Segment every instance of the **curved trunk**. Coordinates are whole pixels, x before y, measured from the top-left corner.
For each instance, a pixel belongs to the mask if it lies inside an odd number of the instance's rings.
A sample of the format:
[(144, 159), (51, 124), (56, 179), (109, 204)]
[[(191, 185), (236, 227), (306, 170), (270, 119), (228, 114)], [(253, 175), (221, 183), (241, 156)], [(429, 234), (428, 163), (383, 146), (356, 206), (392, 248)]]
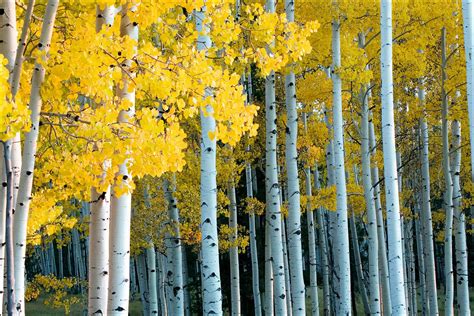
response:
[(389, 265), (390, 289), (392, 309), (392, 313), (400, 315), (406, 314), (405, 293), (403, 271), (404, 257), (402, 251), (398, 183), (395, 143), (394, 114), (393, 111), (393, 85), (392, 62), (392, 5), (391, 0), (381, 0), (381, 63), (382, 89), (381, 93), (382, 113), (382, 126), (384, 169), (386, 198), (388, 247), (390, 260)]
[[(44, 80), (45, 70), (43, 66), (44, 62), (36, 62), (32, 77), (29, 107), (31, 111), (31, 130), (25, 134), (22, 162), (22, 168), (20, 176), (19, 189), (16, 206), (13, 226), (14, 236), (15, 293), (15, 307), (18, 314), (23, 315), (25, 312), (24, 306), (25, 284), (25, 257), (27, 240), (27, 222), (33, 184), (33, 175), (35, 164), (35, 159), (39, 129), (39, 115), (41, 111), (42, 102), (40, 92), (41, 86)], [(59, 0), (49, 0), (46, 7), (40, 39), (39, 50), (46, 52), (49, 50)]]

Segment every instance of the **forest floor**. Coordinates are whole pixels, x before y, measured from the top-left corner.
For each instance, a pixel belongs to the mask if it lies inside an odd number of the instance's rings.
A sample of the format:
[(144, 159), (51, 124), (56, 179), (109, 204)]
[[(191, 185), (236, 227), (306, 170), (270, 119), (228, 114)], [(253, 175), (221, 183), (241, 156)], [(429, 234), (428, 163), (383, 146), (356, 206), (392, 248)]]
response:
[[(65, 315), (64, 310), (59, 308), (54, 308), (50, 306), (44, 304), (45, 297), (41, 297), (37, 300), (32, 302), (28, 302), (26, 305), (27, 314), (37, 316), (54, 316)], [(140, 300), (135, 300), (130, 303), (130, 311), (129, 315), (135, 315), (137, 316), (142, 315), (142, 308)], [(78, 303), (71, 306), (71, 311), (70, 315), (76, 316), (80, 316), (86, 314), (85, 311), (86, 306), (82, 303)], [(356, 306), (358, 314), (363, 314), (363, 305), (359, 295), (357, 295), (356, 302)], [(441, 297), (439, 300), (439, 310), (440, 314), (444, 314), (444, 301)], [(470, 298), (471, 306), (474, 306), (474, 288), (471, 288), (470, 293)], [(308, 299), (307, 307), (309, 311), (311, 307)], [(320, 296), (320, 309), (322, 306), (322, 301)], [(323, 289), (319, 289), (321, 294), (322, 290)]]

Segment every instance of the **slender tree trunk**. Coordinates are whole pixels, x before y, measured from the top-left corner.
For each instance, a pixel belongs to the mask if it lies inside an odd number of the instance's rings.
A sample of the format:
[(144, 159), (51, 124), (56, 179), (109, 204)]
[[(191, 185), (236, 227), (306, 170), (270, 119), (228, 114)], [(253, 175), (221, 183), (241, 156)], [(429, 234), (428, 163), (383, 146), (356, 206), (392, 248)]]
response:
[[(127, 187), (132, 180), (132, 176), (127, 167), (128, 160), (125, 161), (119, 165), (119, 170), (111, 190), (110, 223), (109, 256), (110, 264), (109, 268), (110, 272), (109, 280), (108, 305), (108, 312), (117, 315), (128, 315), (129, 304), (130, 280), (130, 235), (131, 213), (131, 192), (126, 192), (120, 195), (116, 195), (116, 187), (126, 186)], [(129, 110), (123, 110), (119, 113), (118, 124), (125, 124), (129, 122), (129, 118), (133, 117), (135, 110), (135, 89), (129, 89), (129, 80), (133, 73), (127, 73), (132, 64), (132, 60), (123, 61), (122, 80), (121, 84), (117, 86), (117, 94), (120, 99), (129, 101), (130, 105)], [(133, 40), (138, 41), (138, 24), (133, 22), (131, 18), (136, 8), (130, 0), (122, 7), (120, 27), (120, 34), (123, 38), (127, 36)]]
[(156, 254), (155, 249), (152, 243), (146, 250), (147, 275), (148, 292), (149, 296), (148, 301), (149, 305), (148, 310), (148, 315), (158, 315), (158, 302), (157, 289), (156, 266)]
[[(297, 147), (298, 125), (298, 115), (296, 107), (296, 81), (294, 72), (291, 71), (285, 78), (285, 87), (287, 114), (286, 144), (285, 151), (287, 175), (288, 195), (288, 211), (287, 228), (289, 261), (290, 265), (292, 310), (294, 315), (305, 314), (305, 287), (303, 275), (303, 261), (301, 241), (301, 223), (300, 200), (300, 191), (298, 171), (298, 158)], [(286, 15), (288, 22), (294, 22), (294, 0), (285, 0)]]
[[(42, 102), (40, 92), (41, 86), (44, 80), (45, 70), (42, 63), (37, 62), (34, 69), (32, 79), (29, 106), (31, 113), (31, 130), (25, 134), (22, 162), (22, 169), (20, 177), (19, 188), (13, 226), (14, 238), (15, 294), (15, 307), (18, 314), (23, 315), (25, 312), (24, 306), (25, 282), (25, 262), (28, 214), (33, 183), (33, 176), (38, 135), (39, 135), (39, 115), (41, 111)], [(49, 50), (51, 38), (59, 0), (49, 0), (46, 7), (40, 39), (39, 50), (46, 52)]]
[(239, 266), (238, 247), (236, 243), (238, 236), (237, 213), (237, 202), (236, 198), (235, 185), (232, 178), (228, 186), (229, 209), (230, 213), (229, 222), (229, 227), (232, 231), (230, 239), (232, 246), (229, 251), (230, 262), (231, 284), (231, 315), (241, 315), (240, 298), (240, 279)]
[[(311, 309), (311, 315), (315, 316), (319, 316), (319, 301), (318, 296), (317, 273), (316, 236), (316, 231), (314, 219), (314, 215), (311, 200), (312, 193), (311, 172), (311, 167), (305, 167), (305, 191), (307, 200), (306, 211), (307, 220), (308, 238), (309, 257), (310, 275), (310, 287)], [(303, 121), (305, 132), (307, 132), (307, 122), (306, 113), (303, 113)]]
[(166, 277), (165, 274), (165, 270), (166, 270), (164, 266), (165, 260), (164, 255), (160, 253), (158, 253), (157, 260), (158, 274), (159, 278), (158, 282), (159, 302), (160, 311), (160, 315), (168, 315), (167, 301), (166, 297), (165, 286), (165, 281)]
[(171, 303), (169, 307), (169, 312), (174, 315), (180, 315), (184, 313), (183, 272), (182, 247), (179, 226), (179, 212), (177, 206), (177, 202), (174, 196), (175, 189), (174, 178), (172, 184), (165, 182), (166, 198), (168, 202), (168, 214), (170, 222), (171, 232), (167, 245), (168, 249), (168, 257), (167, 272), (169, 291), (170, 295), (169, 299)]
[[(272, 262), (271, 251), (271, 238), (270, 217), (270, 213), (268, 209), (268, 202), (266, 207), (265, 222), (265, 245), (264, 249), (265, 263), (265, 315), (273, 315), (274, 311), (273, 288), (273, 281), (274, 283), (273, 276)], [(267, 193), (267, 201), (268, 199), (268, 191)]]
[[(0, 210), (1, 214), (0, 223), (0, 276), (6, 272), (7, 277), (6, 281), (7, 289), (7, 311), (9, 314), (14, 312), (14, 292), (13, 239), (12, 223), (13, 219), (13, 208), (16, 202), (19, 183), (19, 167), (21, 167), (21, 152), (19, 134), (12, 140), (8, 140), (3, 143), (3, 149), (0, 153), (0, 172), (2, 185), (0, 190)], [(0, 5), (0, 9), (4, 12), (0, 17), (0, 52), (8, 61), (7, 68), (11, 74), (13, 70), (17, 46), (16, 14), (15, 1), (11, 0), (5, 0)], [(4, 295), (4, 278), (0, 277), (0, 308), (3, 306)], [(12, 77), (10, 74), (9, 82), (11, 83)], [(6, 265), (7, 270), (3, 269)]]
[(446, 28), (443, 26), (441, 34), (441, 53), (442, 57), (441, 64), (442, 73), (441, 80), (442, 121), (442, 142), (443, 146), (442, 150), (443, 154), (442, 162), (444, 179), (445, 180), (444, 201), (444, 207), (446, 216), (445, 227), (444, 253), (445, 275), (445, 315), (448, 316), (454, 315), (454, 273), (452, 260), (453, 256), (452, 250), (453, 224), (453, 183), (450, 169), (448, 119), (448, 102), (444, 84), (447, 78), (445, 70), (446, 68)]
[(393, 105), (393, 85), (392, 62), (392, 5), (391, 0), (381, 0), (381, 65), (382, 87), (381, 95), (382, 105), (382, 129), (385, 183), (388, 237), (390, 290), (392, 309), (392, 313), (399, 315), (406, 314), (405, 293), (404, 284), (403, 269), (404, 259), (402, 251), (401, 238), (399, 194), (398, 190), (395, 142), (395, 135)]
[[(201, 219), (202, 251), (202, 281), (203, 311), (204, 315), (213, 314), (222, 315), (222, 300), (218, 245), (217, 222), (217, 195), (216, 172), (216, 139), (209, 138), (209, 132), (215, 132), (216, 128), (216, 122), (213, 116), (213, 106), (207, 105), (205, 110), (209, 114), (205, 114), (201, 109)], [(204, 24), (206, 7), (202, 7), (200, 11), (196, 13), (196, 28), (199, 33), (197, 47), (199, 51), (206, 50), (211, 47), (212, 43), (209, 34), (209, 26)], [(206, 93), (208, 96), (212, 94), (209, 88)]]
[[(96, 188), (91, 189), (90, 217), (89, 232), (90, 255), (88, 257), (89, 270), (88, 271), (88, 315), (99, 315), (104, 314), (107, 309), (108, 299), (109, 265), (109, 235), (110, 213), (110, 186), (103, 192), (98, 192)], [(104, 25), (112, 25), (115, 17), (116, 11), (113, 6), (106, 6), (103, 11), (97, 6), (96, 19), (96, 31), (99, 32)], [(104, 174), (110, 166), (108, 162), (103, 162)]]
[[(286, 233), (286, 221), (282, 216), (281, 228), (283, 248), (284, 270), (286, 296), (287, 316), (291, 316), (293, 315), (292, 310), (291, 289), (290, 270), (288, 257), (288, 253)], [(282, 206), (283, 202), (281, 202)]]
[(146, 258), (146, 254), (144, 253), (140, 253), (137, 257), (138, 278), (139, 284), (140, 293), (141, 301), (142, 306), (144, 315), (150, 315), (149, 302), (149, 288), (147, 283), (148, 279), (147, 277)]
[[(261, 297), (260, 299), (259, 279), (258, 256), (256, 232), (255, 221), (255, 214), (252, 209), (249, 215), (250, 245), (251, 258), (252, 270), (252, 285), (254, 304), (254, 312), (255, 316), (261, 316), (262, 314)], [(253, 195), (252, 170), (251, 166), (248, 162), (245, 169), (246, 173), (246, 181), (247, 197), (252, 199)]]
[[(430, 197), (430, 179), (429, 170), (428, 127), (425, 119), (420, 119), (420, 128), (422, 147), (422, 153), (421, 157), (422, 163), (422, 211), (421, 215), (423, 228), (424, 258), (427, 290), (429, 302), (429, 315), (438, 315), (437, 289), (436, 284), (436, 277), (433, 240), (433, 234), (431, 210)], [(420, 88), (420, 102), (424, 102), (424, 90)]]
[(340, 42), (340, 24), (335, 19), (332, 23), (332, 48), (333, 62), (332, 69), (333, 91), (333, 113), (334, 135), (334, 151), (335, 173), (335, 180), (337, 196), (336, 226), (335, 255), (338, 259), (338, 265), (336, 269), (339, 280), (338, 314), (351, 315), (351, 282), (348, 227), (347, 216), (347, 198), (345, 172), (344, 153), (344, 137), (342, 107), (342, 83), (340, 77), (335, 70), (341, 65)]
[[(364, 196), (366, 204), (368, 228), (368, 242), (369, 262), (368, 266), (369, 274), (369, 284), (370, 306), (371, 314), (376, 315), (381, 314), (380, 303), (379, 259), (379, 246), (377, 232), (377, 219), (374, 194), (372, 184), (371, 157), (369, 139), (369, 116), (370, 114), (368, 104), (369, 91), (367, 86), (362, 86), (360, 92), (360, 101), (362, 106), (361, 113), (361, 145), (362, 179), (364, 191)], [(363, 33), (359, 33), (359, 46), (363, 47), (365, 44), (365, 37)]]
[(360, 250), (354, 212), (352, 211), (351, 217), (350, 217), (349, 221), (351, 237), (352, 246), (354, 258), (354, 265), (355, 263), (354, 269), (356, 273), (358, 289), (361, 296), (365, 314), (368, 315), (372, 314), (370, 309), (369, 302), (368, 294), (365, 285), (365, 278), (363, 270), (362, 265), (360, 254)]
[(421, 213), (420, 198), (419, 194), (415, 190), (415, 213), (418, 217), (415, 223), (416, 234), (417, 254), (418, 261), (419, 281), (419, 292), (421, 308), (422, 315), (427, 315), (429, 310), (428, 305), (428, 299), (426, 281), (426, 271), (424, 262), (423, 229), (421, 217)]
[(14, 271), (13, 240), (13, 228), (12, 224), (13, 206), (13, 198), (14, 190), (12, 160), (12, 140), (8, 140), (3, 143), (4, 163), (6, 178), (6, 206), (5, 210), (6, 214), (5, 238), (6, 242), (7, 276), (7, 309), (8, 315), (13, 315), (15, 311), (15, 294), (14, 290), (15, 286)]
[[(330, 277), (329, 256), (329, 252), (327, 239), (326, 226), (326, 222), (324, 218), (324, 210), (321, 206), (317, 211), (317, 220), (319, 231), (319, 244), (321, 251), (322, 270), (323, 288), (323, 312), (324, 316), (331, 315), (331, 298), (330, 283), (329, 281)], [(316, 189), (319, 190), (321, 187), (319, 176), (318, 166), (316, 165), (314, 169), (314, 180)]]
[(461, 208), (462, 191), (460, 185), (461, 153), (461, 130), (460, 123), (457, 119), (452, 122), (452, 135), (453, 139), (452, 144), (453, 152), (452, 167), (451, 169), (453, 181), (453, 200), (454, 212), (455, 234), (456, 271), (457, 278), (456, 282), (457, 298), (457, 308), (460, 315), (471, 315), (470, 306), (468, 279), (468, 252), (466, 240), (465, 215)]
[(182, 257), (183, 265), (182, 263), (183, 275), (183, 279), (184, 301), (184, 315), (187, 316), (191, 316), (191, 300), (189, 290), (189, 275), (188, 270), (187, 255), (186, 248), (183, 244), (182, 247)]

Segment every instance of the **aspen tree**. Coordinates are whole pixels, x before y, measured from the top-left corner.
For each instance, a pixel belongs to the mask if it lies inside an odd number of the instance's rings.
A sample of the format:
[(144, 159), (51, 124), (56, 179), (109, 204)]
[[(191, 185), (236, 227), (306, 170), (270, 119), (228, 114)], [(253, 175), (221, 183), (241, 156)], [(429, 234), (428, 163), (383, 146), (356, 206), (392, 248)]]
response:
[[(129, 305), (130, 273), (130, 235), (131, 213), (131, 193), (126, 190), (123, 192), (118, 192), (124, 187), (126, 188), (132, 180), (132, 176), (129, 171), (129, 160), (126, 160), (119, 165), (119, 169), (115, 177), (115, 181), (111, 189), (110, 216), (109, 263), (108, 304), (108, 312), (115, 315), (128, 314)], [(121, 101), (128, 104), (128, 110), (121, 110), (117, 120), (119, 124), (127, 124), (134, 115), (135, 111), (135, 91), (130, 81), (135, 75), (131, 70), (132, 60), (124, 60), (122, 67), (122, 81), (117, 87), (117, 95)], [(132, 19), (133, 13), (138, 9), (129, 0), (122, 8), (120, 26), (120, 34), (122, 37), (129, 36), (133, 41), (138, 41), (138, 24)]]
[(402, 315), (406, 314), (404, 281), (403, 272), (403, 264), (404, 264), (401, 241), (400, 211), (395, 143), (395, 133), (393, 107), (393, 88), (392, 59), (392, 4), (391, 0), (381, 0), (381, 75), (382, 87), (381, 92), (382, 114), (382, 129), (385, 183), (387, 218), (387, 231), (389, 258), (389, 267), (390, 289), (392, 309), (392, 313)]
[[(210, 133), (216, 133), (216, 122), (213, 116), (214, 110), (211, 105), (207, 105), (206, 107), (200, 110), (201, 126), (201, 213), (202, 263), (201, 267), (203, 307), (203, 314), (207, 315), (211, 314), (222, 315), (222, 299), (220, 273), (219, 262), (217, 224), (217, 195), (216, 172), (216, 137), (211, 138)], [(209, 26), (205, 23), (206, 15), (206, 7), (202, 7), (201, 10), (195, 12), (196, 28), (199, 33), (197, 41), (197, 50), (205, 52), (212, 47), (212, 43), (209, 35)], [(207, 96), (213, 95), (209, 87), (206, 91)]]
[[(88, 276), (88, 313), (91, 315), (104, 313), (107, 309), (108, 297), (109, 267), (109, 231), (110, 209), (110, 187), (108, 186), (104, 192), (98, 192), (96, 187), (91, 189), (90, 217), (89, 238), (90, 248)], [(100, 32), (103, 26), (112, 26), (116, 12), (115, 6), (106, 6), (103, 10), (97, 6), (96, 17), (96, 32)], [(105, 170), (110, 167), (107, 161), (102, 164)]]
[(347, 216), (347, 199), (344, 154), (344, 137), (342, 107), (342, 81), (336, 69), (341, 66), (340, 39), (340, 24), (338, 20), (334, 19), (332, 23), (332, 53), (333, 63), (331, 69), (331, 76), (333, 83), (333, 109), (334, 147), (334, 174), (337, 196), (336, 227), (335, 250), (335, 255), (338, 259), (338, 263), (336, 269), (339, 280), (337, 313), (347, 315), (351, 315), (351, 279), (349, 249), (349, 232)]
[[(292, 308), (293, 314), (305, 314), (305, 287), (303, 275), (303, 259), (301, 245), (301, 223), (300, 200), (300, 188), (298, 172), (298, 155), (297, 151), (298, 119), (296, 93), (296, 80), (294, 71), (292, 69), (285, 77), (285, 88), (287, 115), (286, 144), (285, 151), (288, 191), (288, 209), (287, 230), (288, 242), (289, 264), (291, 280)], [(294, 0), (285, 0), (286, 15), (288, 22), (294, 22), (294, 17), (295, 5)]]
[[(42, 102), (40, 92), (41, 86), (44, 80), (45, 73), (45, 69), (42, 63), (37, 61), (35, 65), (31, 83), (31, 87), (29, 107), (31, 111), (31, 130), (25, 134), (22, 161), (21, 165), (22, 167), (19, 184), (19, 189), (15, 211), (13, 228), (14, 232), (15, 297), (15, 307), (18, 314), (23, 315), (25, 312), (24, 306), (25, 280), (25, 270), (26, 236), (29, 206), (33, 183), (33, 176), (38, 135), (39, 135), (39, 115), (41, 111)], [(46, 7), (40, 39), (39, 50), (47, 53), (50, 45), (59, 0), (49, 0)]]

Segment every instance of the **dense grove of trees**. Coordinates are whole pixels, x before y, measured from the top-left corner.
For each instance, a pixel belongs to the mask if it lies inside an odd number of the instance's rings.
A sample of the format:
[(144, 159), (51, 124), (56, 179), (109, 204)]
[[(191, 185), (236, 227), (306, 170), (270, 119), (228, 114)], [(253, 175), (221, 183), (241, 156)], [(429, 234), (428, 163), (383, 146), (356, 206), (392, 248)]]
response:
[(0, 193), (0, 269), (6, 277), (0, 279), (0, 304), (7, 315), (29, 315), (29, 303), (40, 299), (69, 313), (77, 304), (87, 315), (129, 315), (131, 302), (140, 301), (143, 315), (357, 315), (470, 315), (469, 279), (473, 280), (472, 250), (474, 175), (474, 4), (471, 0), (403, 1), (284, 0), (202, 0), (198, 1), (114, 0), (0, 0)]

